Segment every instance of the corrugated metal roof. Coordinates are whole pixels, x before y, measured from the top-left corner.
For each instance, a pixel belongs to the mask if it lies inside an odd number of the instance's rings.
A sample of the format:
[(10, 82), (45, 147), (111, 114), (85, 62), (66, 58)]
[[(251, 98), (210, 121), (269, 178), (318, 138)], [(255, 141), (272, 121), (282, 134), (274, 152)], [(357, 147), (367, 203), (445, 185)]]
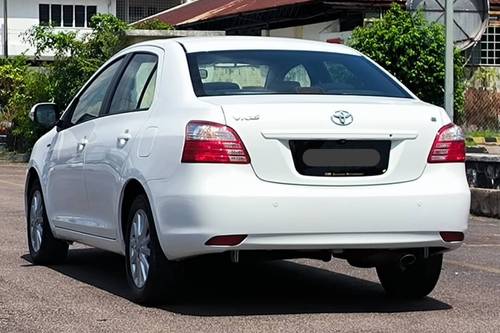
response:
[[(150, 19), (155, 18), (173, 25), (180, 25), (238, 14), (246, 12), (252, 12), (297, 4), (314, 3), (321, 2), (317, 0), (200, 0), (184, 4), (159, 13), (146, 19)], [(353, 1), (332, 1), (332, 3), (349, 5), (364, 4), (387, 4), (396, 1), (386, 0), (357, 0)]]

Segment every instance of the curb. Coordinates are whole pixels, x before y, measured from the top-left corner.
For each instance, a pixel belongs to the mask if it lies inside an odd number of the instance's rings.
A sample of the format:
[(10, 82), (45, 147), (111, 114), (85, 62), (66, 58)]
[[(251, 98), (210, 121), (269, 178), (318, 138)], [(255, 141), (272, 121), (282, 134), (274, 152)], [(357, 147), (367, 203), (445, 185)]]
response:
[(478, 216), (482, 216), (494, 218), (500, 218), (500, 190), (485, 189), (475, 188), (471, 188), (471, 213)]
[(499, 145), (500, 147), (500, 137), (466, 137), (466, 142), (474, 143), (480, 145)]
[(0, 148), (0, 163), (24, 163), (28, 162), (30, 157), (30, 153), (23, 153), (3, 152)]

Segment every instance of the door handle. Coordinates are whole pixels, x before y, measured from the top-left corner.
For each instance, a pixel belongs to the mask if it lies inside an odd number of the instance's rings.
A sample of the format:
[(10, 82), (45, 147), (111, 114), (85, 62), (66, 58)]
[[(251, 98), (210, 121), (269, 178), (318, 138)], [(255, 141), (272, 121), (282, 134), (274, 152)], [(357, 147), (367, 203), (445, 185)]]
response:
[(125, 130), (123, 134), (122, 134), (117, 137), (119, 147), (120, 146), (125, 146), (127, 142), (131, 139), (131, 135), (128, 129), (126, 130)]
[(85, 148), (88, 142), (88, 141), (86, 137), (84, 138), (78, 143), (77, 147), (77, 151), (78, 153), (82, 152)]

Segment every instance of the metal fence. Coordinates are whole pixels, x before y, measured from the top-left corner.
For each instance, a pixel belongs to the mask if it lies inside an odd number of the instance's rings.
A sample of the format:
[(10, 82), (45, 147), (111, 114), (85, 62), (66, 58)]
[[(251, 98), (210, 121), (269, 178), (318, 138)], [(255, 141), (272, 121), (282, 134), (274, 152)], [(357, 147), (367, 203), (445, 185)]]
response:
[(462, 127), (467, 131), (489, 131), (500, 132), (500, 92), (495, 89), (470, 88), (466, 91), (465, 95), (464, 116), (462, 120)]
[(121, 19), (130, 23), (137, 21), (141, 19), (155, 14), (166, 9), (176, 6), (182, 3), (182, 0), (117, 0), (116, 8), (117, 12), (117, 17)]

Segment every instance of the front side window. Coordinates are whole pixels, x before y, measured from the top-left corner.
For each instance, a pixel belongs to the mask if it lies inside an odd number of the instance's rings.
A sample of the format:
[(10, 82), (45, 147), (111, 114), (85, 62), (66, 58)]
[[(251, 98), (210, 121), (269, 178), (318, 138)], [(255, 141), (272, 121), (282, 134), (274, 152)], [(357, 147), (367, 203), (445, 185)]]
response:
[(157, 56), (152, 54), (135, 54), (130, 61), (119, 82), (110, 107), (109, 114), (115, 114), (148, 109), (152, 103), (156, 80), (156, 71), (158, 60)]
[(306, 94), (339, 95), (380, 96), (388, 97), (411, 98), (410, 94), (399, 84), (366, 58), (362, 56), (329, 52), (270, 50), (238, 50), (234, 51), (216, 51), (187, 54), (193, 86), (197, 96), (247, 95), (256, 94)]
[(122, 60), (120, 59), (109, 66), (96, 77), (79, 97), (71, 118), (71, 124), (73, 125), (94, 119), (98, 117), (107, 92), (114, 77), (120, 67)]

